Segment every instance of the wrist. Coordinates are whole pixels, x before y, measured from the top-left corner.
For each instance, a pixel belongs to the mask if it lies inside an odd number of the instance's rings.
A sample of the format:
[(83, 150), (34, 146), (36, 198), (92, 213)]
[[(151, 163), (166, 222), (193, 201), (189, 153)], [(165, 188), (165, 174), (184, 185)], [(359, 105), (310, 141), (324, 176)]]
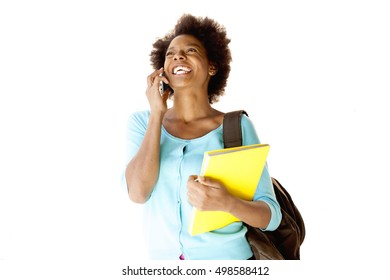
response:
[(232, 195), (229, 195), (227, 199), (224, 204), (225, 206), (225, 207), (224, 211), (230, 213), (232, 215), (237, 207), (238, 202), (239, 204), (239, 199), (236, 197)]
[(162, 122), (163, 119), (165, 114), (165, 111), (159, 110), (151, 110), (150, 115), (150, 121), (158, 122)]

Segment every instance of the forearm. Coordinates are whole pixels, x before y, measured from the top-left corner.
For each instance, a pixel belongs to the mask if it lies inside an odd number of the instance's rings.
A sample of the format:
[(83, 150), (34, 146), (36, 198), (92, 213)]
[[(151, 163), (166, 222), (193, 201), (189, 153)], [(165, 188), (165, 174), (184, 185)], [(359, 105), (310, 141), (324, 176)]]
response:
[(227, 208), (226, 211), (230, 213), (242, 221), (254, 227), (265, 229), (268, 225), (271, 219), (271, 211), (267, 203), (260, 201), (246, 201), (235, 197), (231, 197), (230, 201), (226, 204)]
[(204, 211), (223, 211), (228, 212), (242, 221), (254, 227), (266, 229), (271, 219), (271, 210), (268, 205), (268, 204), (263, 201), (247, 201), (239, 198), (229, 193), (223, 185), (218, 181), (210, 178), (193, 175), (189, 177), (187, 185), (189, 202), (195, 207)]
[(157, 114), (151, 114), (149, 120), (147, 129), (141, 145), (137, 153), (127, 166), (125, 176), (126, 174), (126, 181), (128, 188), (129, 196), (132, 201), (139, 203), (143, 203), (147, 201), (157, 181), (159, 171), (160, 149), (161, 126), (162, 124), (163, 113)]

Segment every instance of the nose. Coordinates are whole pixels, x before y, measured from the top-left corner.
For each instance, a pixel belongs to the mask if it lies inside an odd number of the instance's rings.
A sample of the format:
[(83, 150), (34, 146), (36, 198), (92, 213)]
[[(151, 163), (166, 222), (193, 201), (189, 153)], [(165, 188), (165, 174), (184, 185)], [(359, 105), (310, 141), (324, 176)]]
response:
[(185, 59), (185, 55), (184, 51), (178, 51), (174, 56), (174, 60), (181, 60)]

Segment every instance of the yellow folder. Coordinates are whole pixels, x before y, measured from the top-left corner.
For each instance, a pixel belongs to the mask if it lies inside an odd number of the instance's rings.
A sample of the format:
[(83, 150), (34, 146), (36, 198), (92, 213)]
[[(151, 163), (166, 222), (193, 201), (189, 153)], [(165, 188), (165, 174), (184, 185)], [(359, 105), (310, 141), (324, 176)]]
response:
[[(228, 190), (231, 194), (245, 200), (252, 200), (262, 173), (270, 147), (268, 144), (253, 144), (255, 145), (242, 146), (205, 152), (200, 173), (201, 176), (208, 177), (219, 180)], [(212, 231), (223, 227), (233, 222), (239, 221), (239, 219), (229, 213), (221, 211), (201, 211), (193, 207), (192, 215), (189, 228), (189, 231), (192, 236), (202, 233)]]

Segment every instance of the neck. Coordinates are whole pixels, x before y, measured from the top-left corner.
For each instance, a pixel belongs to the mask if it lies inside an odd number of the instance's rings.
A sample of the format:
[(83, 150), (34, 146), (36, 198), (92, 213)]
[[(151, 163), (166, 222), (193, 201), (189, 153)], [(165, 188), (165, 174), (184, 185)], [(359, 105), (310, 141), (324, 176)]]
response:
[(179, 121), (186, 123), (199, 119), (207, 117), (212, 115), (215, 110), (211, 106), (209, 102), (207, 93), (202, 95), (198, 94), (197, 95), (193, 94), (185, 94), (175, 93), (172, 108), (167, 112), (166, 117), (167, 119)]

